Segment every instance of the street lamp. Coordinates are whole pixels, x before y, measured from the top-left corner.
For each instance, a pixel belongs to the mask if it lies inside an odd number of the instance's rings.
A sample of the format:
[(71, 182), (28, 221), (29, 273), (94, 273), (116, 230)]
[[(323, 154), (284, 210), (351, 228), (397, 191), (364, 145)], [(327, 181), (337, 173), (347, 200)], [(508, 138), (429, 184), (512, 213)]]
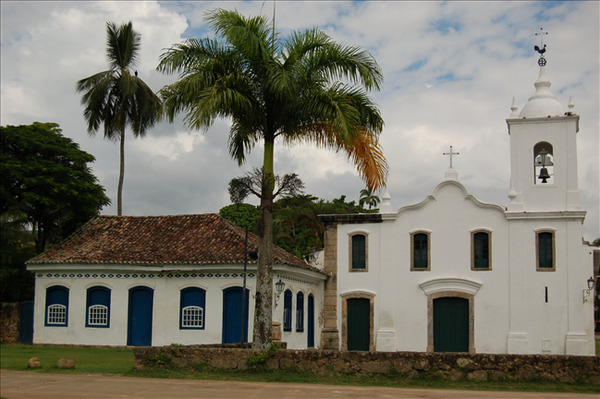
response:
[(592, 276), (587, 281), (587, 283), (588, 289), (584, 289), (583, 292), (583, 303), (589, 302), (588, 301), (587, 297), (588, 298), (595, 287), (595, 282)]

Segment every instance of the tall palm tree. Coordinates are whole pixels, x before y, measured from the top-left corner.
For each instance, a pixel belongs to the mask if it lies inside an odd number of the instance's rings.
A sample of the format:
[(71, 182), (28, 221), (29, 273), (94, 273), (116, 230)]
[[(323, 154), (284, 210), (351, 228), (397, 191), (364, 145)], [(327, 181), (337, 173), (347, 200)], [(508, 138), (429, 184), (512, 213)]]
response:
[(110, 140), (120, 140), (120, 168), (117, 195), (117, 215), (122, 215), (122, 194), (124, 171), (125, 129), (128, 124), (131, 128), (135, 137), (143, 137), (148, 129), (158, 121), (162, 114), (160, 99), (133, 70), (137, 62), (141, 39), (140, 34), (133, 30), (131, 22), (125, 23), (118, 27), (113, 22), (107, 22), (107, 59), (109, 63), (109, 69), (78, 81), (77, 86), (77, 92), (84, 92), (81, 102), (85, 107), (84, 116), (88, 123), (88, 132), (93, 135), (103, 122), (104, 126), (104, 137)]
[(360, 191), (360, 195), (359, 204), (360, 206), (364, 206), (364, 204), (368, 204), (369, 210), (373, 208), (371, 207), (376, 207), (381, 201), (379, 197), (372, 192), (369, 188), (365, 188)]
[(178, 112), (185, 112), (185, 122), (192, 128), (207, 129), (217, 117), (232, 117), (228, 143), (230, 155), (241, 165), (255, 145), (262, 142), (264, 151), (259, 227), (259, 252), (253, 342), (254, 348), (267, 348), (271, 341), (272, 305), (273, 193), (273, 165), (275, 140), (279, 139), (288, 144), (311, 142), (321, 147), (344, 151), (356, 165), (358, 172), (370, 188), (377, 189), (385, 185), (387, 164), (377, 140), (383, 127), (383, 121), (377, 108), (366, 94), (366, 90), (378, 90), (383, 79), (380, 69), (372, 56), (356, 47), (337, 44), (320, 30), (314, 29), (293, 33), (283, 41), (266, 19), (260, 16), (247, 18), (235, 11), (217, 9), (208, 14), (206, 20), (218, 38), (189, 39), (172, 47), (162, 54), (157, 69), (165, 73), (179, 73), (179, 80), (161, 89), (166, 115), (171, 121)]

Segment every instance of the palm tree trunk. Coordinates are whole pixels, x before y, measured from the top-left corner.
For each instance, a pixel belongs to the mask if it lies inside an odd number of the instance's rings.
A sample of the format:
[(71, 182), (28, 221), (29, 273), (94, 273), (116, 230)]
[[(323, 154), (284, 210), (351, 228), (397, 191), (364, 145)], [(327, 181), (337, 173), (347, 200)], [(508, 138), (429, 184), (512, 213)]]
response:
[(265, 139), (262, 188), (261, 193), (260, 216), (258, 228), (259, 232), (259, 242), (257, 280), (253, 337), (253, 348), (258, 349), (265, 349), (270, 346), (272, 339), (271, 327), (272, 325), (273, 293), (272, 289), (273, 273), (272, 267), (273, 259), (273, 187), (274, 183), (273, 176), (273, 154), (274, 142)]
[(124, 168), (125, 146), (125, 129), (123, 129), (121, 133), (120, 142), (120, 166), (118, 186), (117, 193), (117, 215), (120, 216), (122, 215), (122, 193), (124, 177)]

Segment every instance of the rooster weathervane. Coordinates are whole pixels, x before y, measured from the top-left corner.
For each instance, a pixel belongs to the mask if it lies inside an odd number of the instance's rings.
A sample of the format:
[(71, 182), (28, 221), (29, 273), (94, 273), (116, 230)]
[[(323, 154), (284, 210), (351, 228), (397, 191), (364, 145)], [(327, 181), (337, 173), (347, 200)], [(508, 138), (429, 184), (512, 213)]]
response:
[(548, 32), (543, 30), (543, 28), (540, 28), (540, 31), (535, 33), (535, 36), (540, 36), (540, 46), (536, 45), (534, 45), (534, 50), (540, 54), (540, 57), (538, 61), (538, 65), (541, 66), (545, 66), (546, 64), (546, 60), (544, 56), (544, 54), (546, 51), (546, 44), (543, 43), (543, 39), (545, 35), (548, 35)]

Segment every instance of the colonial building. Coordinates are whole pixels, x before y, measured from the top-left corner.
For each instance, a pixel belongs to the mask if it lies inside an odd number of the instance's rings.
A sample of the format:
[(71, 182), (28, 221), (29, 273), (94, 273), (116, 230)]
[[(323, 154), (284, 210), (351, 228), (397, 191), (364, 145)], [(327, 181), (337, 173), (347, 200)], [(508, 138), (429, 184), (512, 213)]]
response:
[[(36, 277), (33, 343), (94, 345), (148, 345), (237, 343), (247, 339), (253, 328), (256, 256), (247, 257), (247, 277), (243, 279), (246, 248), (244, 230), (216, 214), (152, 217), (100, 216), (90, 221), (63, 243), (28, 261), (28, 268)], [(326, 277), (323, 271), (309, 265), (278, 247), (274, 251), (274, 292), (282, 291), (274, 297), (274, 322), (282, 327), (282, 338), (291, 349), (315, 346), (320, 335), (317, 311), (322, 307), (323, 282)], [(255, 255), (259, 238), (249, 233), (247, 249), (250, 255)], [(244, 279), (247, 289), (243, 299)]]
[(510, 139), (511, 173), (508, 207), (484, 203), (476, 199), (459, 181), (457, 171), (450, 167), (441, 183), (422, 202), (392, 210), (389, 194), (384, 195), (380, 214), (346, 215), (322, 215), (325, 225), (325, 269), (331, 276), (325, 284), (322, 339), (322, 348), (352, 350), (591, 355), (595, 354), (593, 301), (585, 298), (588, 281), (593, 274), (591, 248), (582, 243), (582, 224), (586, 213), (580, 208), (577, 169), (576, 136), (579, 130), (579, 116), (574, 113), (572, 103), (564, 108), (550, 90), (550, 84), (542, 55), (534, 94), (520, 111), (514, 104), (507, 122)]

